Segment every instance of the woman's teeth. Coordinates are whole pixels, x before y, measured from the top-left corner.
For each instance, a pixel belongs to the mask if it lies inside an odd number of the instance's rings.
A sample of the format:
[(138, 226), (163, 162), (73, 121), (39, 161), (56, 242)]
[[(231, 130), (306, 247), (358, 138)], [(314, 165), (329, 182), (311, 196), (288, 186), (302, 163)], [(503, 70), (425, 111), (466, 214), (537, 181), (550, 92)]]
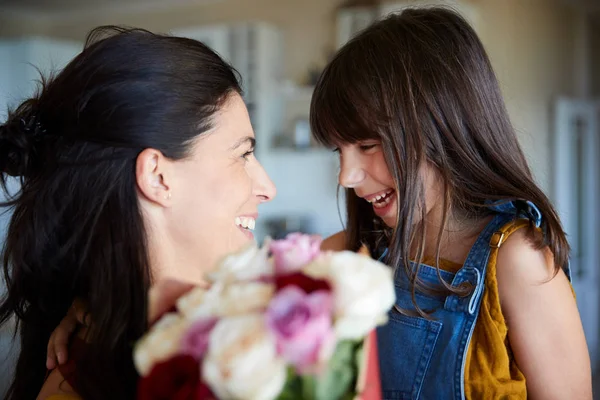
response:
[(254, 230), (256, 222), (254, 218), (248, 217), (236, 217), (235, 220), (235, 224), (245, 229)]

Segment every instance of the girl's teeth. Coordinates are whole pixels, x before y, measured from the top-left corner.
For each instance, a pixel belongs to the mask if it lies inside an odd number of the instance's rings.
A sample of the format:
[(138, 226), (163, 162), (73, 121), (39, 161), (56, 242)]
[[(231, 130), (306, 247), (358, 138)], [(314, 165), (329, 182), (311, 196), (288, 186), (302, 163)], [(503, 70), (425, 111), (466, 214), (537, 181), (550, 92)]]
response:
[(372, 199), (368, 201), (373, 204), (378, 201), (385, 198), (390, 195), (393, 191), (389, 191), (389, 192), (384, 193), (380, 195), (378, 195), (374, 198), (372, 198)]
[(391, 197), (387, 197), (383, 202), (379, 203), (373, 203), (373, 206), (376, 208), (382, 208), (386, 206), (390, 203), (391, 199)]

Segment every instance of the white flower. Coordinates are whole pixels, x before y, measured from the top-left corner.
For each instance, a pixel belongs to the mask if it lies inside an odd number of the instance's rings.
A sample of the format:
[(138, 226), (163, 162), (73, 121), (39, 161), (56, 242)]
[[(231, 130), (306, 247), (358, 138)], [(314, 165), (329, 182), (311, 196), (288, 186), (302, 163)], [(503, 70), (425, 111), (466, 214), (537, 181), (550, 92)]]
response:
[(224, 282), (239, 281), (256, 280), (262, 277), (272, 276), (274, 273), (274, 265), (272, 260), (268, 256), (270, 239), (266, 238), (262, 247), (259, 248), (255, 241), (240, 251), (226, 256), (221, 261), (214, 270), (207, 274), (208, 280), (212, 282)]
[(325, 253), (304, 268), (303, 272), (315, 278), (326, 279), (330, 282), (333, 288), (335, 316), (335, 324), (334, 328), (339, 339), (360, 339), (367, 335), (371, 330), (387, 321), (387, 312), (393, 307), (395, 300), (395, 293), (393, 277), (393, 271), (387, 266), (365, 255), (355, 253), (348, 251)]
[(164, 315), (136, 345), (134, 351), (134, 363), (138, 373), (142, 376), (149, 374), (154, 364), (168, 359), (179, 352), (183, 335), (189, 327), (189, 322), (184, 319), (180, 316), (174, 313), (169, 313)]
[(268, 400), (275, 399), (280, 393), (283, 388), (286, 378), (286, 366), (284, 361), (277, 356), (275, 339), (268, 332), (263, 314), (250, 314), (246, 315), (226, 318), (219, 321), (211, 333), (209, 340), (209, 348), (202, 367), (202, 378), (211, 388), (218, 398), (224, 399), (247, 400)]
[(196, 288), (186, 294), (177, 300), (177, 309), (186, 318), (193, 321), (206, 318), (215, 317), (223, 317), (246, 314), (254, 312), (259, 312), (266, 309), (275, 292), (275, 288), (273, 284), (260, 282), (235, 282), (227, 284), (222, 282), (216, 282), (208, 289)]

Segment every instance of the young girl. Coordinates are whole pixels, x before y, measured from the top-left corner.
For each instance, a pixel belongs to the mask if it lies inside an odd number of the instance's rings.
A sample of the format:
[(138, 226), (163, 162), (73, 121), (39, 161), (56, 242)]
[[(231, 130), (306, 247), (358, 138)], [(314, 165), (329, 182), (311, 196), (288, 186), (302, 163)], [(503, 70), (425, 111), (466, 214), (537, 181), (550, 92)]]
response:
[(555, 210), (533, 179), (505, 109), (498, 83), (484, 49), (472, 28), (457, 13), (442, 8), (410, 9), (374, 24), (345, 45), (326, 68), (317, 85), (311, 105), (311, 126), (317, 139), (340, 153), (339, 183), (346, 188), (348, 229), (326, 241), (325, 247), (357, 249), (363, 244), (397, 271), (397, 305), (389, 314), (389, 323), (378, 331), (380, 366), (384, 399), (514, 399), (530, 397), (544, 399), (591, 399), (591, 369), (584, 334), (569, 280), (569, 247)]

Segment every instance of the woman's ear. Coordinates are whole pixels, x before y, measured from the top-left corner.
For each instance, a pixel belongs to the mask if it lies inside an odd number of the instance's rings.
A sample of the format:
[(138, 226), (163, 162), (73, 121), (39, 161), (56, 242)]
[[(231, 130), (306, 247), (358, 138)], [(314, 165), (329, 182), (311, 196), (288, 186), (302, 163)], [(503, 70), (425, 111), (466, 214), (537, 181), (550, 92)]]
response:
[(136, 180), (138, 188), (142, 196), (148, 201), (161, 206), (166, 207), (170, 206), (171, 190), (169, 183), (172, 168), (171, 163), (161, 152), (155, 149), (149, 148), (142, 151), (138, 156), (136, 162)]

